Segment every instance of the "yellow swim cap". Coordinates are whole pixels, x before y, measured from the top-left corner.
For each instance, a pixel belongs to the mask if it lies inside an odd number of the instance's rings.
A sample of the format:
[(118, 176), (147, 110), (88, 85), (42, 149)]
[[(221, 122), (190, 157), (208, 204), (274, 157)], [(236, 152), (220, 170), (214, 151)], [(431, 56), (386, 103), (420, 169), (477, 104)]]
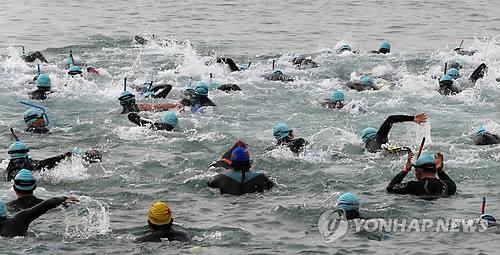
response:
[(170, 209), (167, 204), (163, 202), (157, 201), (150, 208), (148, 214), (148, 219), (152, 224), (159, 225), (165, 225), (171, 222), (172, 218), (172, 214)]

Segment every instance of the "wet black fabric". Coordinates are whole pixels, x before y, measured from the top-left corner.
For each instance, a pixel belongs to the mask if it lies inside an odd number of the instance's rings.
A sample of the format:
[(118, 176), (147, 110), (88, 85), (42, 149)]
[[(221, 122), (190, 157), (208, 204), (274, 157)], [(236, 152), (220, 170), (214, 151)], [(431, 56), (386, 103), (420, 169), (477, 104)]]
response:
[(40, 199), (34, 196), (24, 196), (26, 197), (21, 197), (6, 204), (9, 211), (12, 212), (19, 212), (17, 211), (28, 209), (44, 201), (43, 199)]
[(149, 121), (142, 118), (136, 113), (129, 113), (128, 115), (128, 119), (132, 122), (140, 126), (148, 126), (152, 129), (159, 130), (164, 130), (171, 131), (175, 129), (175, 127), (169, 124), (163, 123), (158, 123)]
[(498, 136), (487, 132), (483, 134), (478, 136), (475, 136), (474, 139), (474, 144), (477, 145), (486, 145), (499, 144), (500, 142), (500, 140)]
[(225, 84), (218, 86), (218, 88), (216, 89), (226, 92), (237, 91), (241, 91), (241, 89), (238, 85), (234, 84)]
[(49, 131), (49, 129), (45, 127), (28, 127), (26, 130), (26, 132), (30, 132), (39, 134), (48, 133)]
[(384, 144), (388, 143), (388, 135), (394, 123), (415, 121), (414, 120), (414, 116), (408, 115), (390, 115), (384, 122), (380, 127), (377, 132), (375, 138), (370, 140), (365, 144), (365, 148), (369, 151), (372, 152), (376, 152), (382, 150), (382, 149), (381, 145)]
[(137, 104), (133, 104), (124, 106), (123, 107), (121, 114), (127, 114), (133, 112), (139, 112), (139, 109)]
[(193, 97), (185, 98), (180, 101), (180, 105), (181, 104), (185, 106), (194, 106), (198, 105), (199, 107), (208, 106), (216, 106), (216, 104), (211, 101), (207, 96), (194, 95)]
[(40, 88), (36, 89), (36, 90), (29, 93), (31, 99), (34, 100), (44, 100), (48, 98), (48, 94), (51, 94), (50, 89)]
[(350, 89), (351, 89), (355, 90), (359, 92), (367, 90), (378, 90), (377, 87), (373, 86), (366, 86), (359, 81), (348, 81), (346, 84), (346, 86)]
[(48, 62), (45, 57), (40, 53), (42, 52), (37, 51), (30, 54), (22, 56), (22, 59), (27, 62), (33, 62), (37, 59), (45, 63), (49, 63)]
[(192, 242), (192, 239), (189, 233), (182, 231), (176, 229), (176, 226), (173, 226), (170, 224), (160, 228), (152, 232), (143, 236), (137, 238), (136, 241), (141, 242), (161, 242), (161, 239), (168, 239), (168, 241), (172, 241), (187, 242), (187, 243)]
[(68, 152), (57, 156), (42, 160), (37, 160), (25, 158), (15, 159), (11, 159), (5, 171), (5, 180), (8, 181), (12, 180), (19, 171), (23, 168), (32, 171), (40, 171), (53, 168), (61, 161), (71, 156), (73, 152)]
[(239, 67), (236, 64), (233, 59), (229, 58), (220, 57), (216, 59), (217, 64), (218, 63), (223, 63), (227, 64), (231, 71), (231, 72), (240, 71)]
[(241, 183), (242, 175), (240, 171), (234, 171), (234, 170), (227, 173), (219, 174), (212, 180), (208, 182), (208, 187), (219, 189), (221, 194), (240, 195), (247, 193), (264, 192), (264, 190), (269, 190), (275, 185), (268, 177), (261, 173), (257, 173), (252, 171), (246, 171), (243, 183)]
[(387, 187), (386, 190), (391, 193), (404, 194), (411, 194), (419, 196), (425, 195), (434, 196), (443, 196), (454, 195), (456, 192), (456, 185), (452, 179), (443, 171), (439, 171), (438, 174), (439, 179), (437, 178), (432, 179), (428, 178), (423, 179), (418, 181), (411, 181), (402, 183), (403, 179), (406, 177), (407, 173), (401, 170), (391, 181)]
[(438, 90), (438, 92), (442, 95), (455, 95), (461, 92), (462, 90), (457, 87), (450, 81), (451, 82), (440, 82), (440, 86)]

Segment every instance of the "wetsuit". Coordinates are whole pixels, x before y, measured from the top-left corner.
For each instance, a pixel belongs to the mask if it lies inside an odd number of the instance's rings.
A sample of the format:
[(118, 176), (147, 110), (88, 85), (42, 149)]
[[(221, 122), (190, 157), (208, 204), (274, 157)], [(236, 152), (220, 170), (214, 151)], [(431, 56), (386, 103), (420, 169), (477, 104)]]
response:
[(129, 113), (128, 115), (128, 119), (132, 122), (140, 126), (147, 126), (149, 125), (151, 129), (160, 130), (165, 130), (170, 131), (174, 130), (175, 127), (169, 124), (165, 123), (157, 123), (153, 122), (143, 119), (136, 113)]
[(497, 135), (487, 132), (480, 135), (475, 136), (474, 139), (474, 144), (477, 145), (487, 145), (498, 144), (500, 143), (500, 139)]
[(45, 127), (29, 127), (24, 131), (29, 132), (30, 132), (38, 134), (48, 133), (49, 131), (49, 129)]
[(443, 81), (439, 83), (440, 88), (439, 86), (438, 92), (442, 95), (455, 95), (461, 92), (462, 90), (454, 85), (453, 86), (453, 81)]
[(67, 197), (55, 197), (47, 200), (29, 209), (23, 210), (14, 215), (13, 217), (9, 218), (8, 217), (0, 218), (0, 236), (7, 237), (26, 236), (28, 228), (32, 221), (33, 221), (50, 210), (62, 204), (66, 201)]
[(139, 110), (138, 105), (134, 103), (134, 104), (123, 106), (123, 108), (121, 114), (127, 114), (133, 112), (139, 112)]
[(385, 54), (390, 53), (390, 49), (386, 49), (382, 48), (378, 50), (372, 50), (371, 53), (380, 54)]
[(169, 93), (172, 89), (172, 85), (168, 84), (162, 84), (160, 85), (155, 85), (150, 89), (142, 88), (136, 89), (139, 91), (143, 93), (149, 92), (153, 93), (150, 96), (150, 97), (155, 98), (166, 98)]
[(231, 166), (232, 162), (231, 157), (232, 153), (235, 148), (240, 147), (246, 148), (247, 146), (244, 142), (240, 141), (238, 141), (226, 152), (223, 155), (218, 161), (214, 162), (209, 165), (211, 167), (221, 167), (227, 169), (231, 169)]
[(224, 84), (219, 86), (218, 85), (217, 89), (225, 92), (236, 91), (241, 91), (241, 89), (238, 85), (234, 84)]
[(377, 132), (375, 138), (374, 138), (370, 140), (365, 144), (365, 148), (369, 151), (372, 152), (376, 152), (382, 150), (382, 149), (381, 145), (384, 144), (388, 143), (388, 135), (392, 126), (394, 123), (415, 121), (415, 117), (410, 115), (393, 115), (388, 117), (380, 127)]
[(455, 48), (454, 50), (458, 55), (462, 55), (471, 56), (475, 54), (477, 52), (474, 50), (464, 50), (461, 48)]
[(152, 232), (143, 236), (137, 238), (136, 241), (143, 242), (161, 242), (162, 237), (163, 238), (167, 238), (169, 242), (170, 241), (188, 242), (192, 242), (192, 240), (190, 234), (186, 232), (182, 231), (176, 230), (174, 226), (172, 226), (173, 222), (164, 226), (159, 226)]
[(418, 181), (412, 181), (401, 183), (406, 176), (408, 172), (402, 171), (394, 177), (386, 188), (387, 192), (401, 194), (411, 194), (419, 196), (421, 195), (438, 196), (454, 195), (456, 192), (456, 185), (452, 179), (442, 170), (438, 171), (438, 175), (439, 179), (435, 178), (432, 179), (428, 178), (424, 178)]
[(33, 62), (37, 59), (45, 63), (49, 63), (48, 62), (45, 58), (41, 53), (42, 52), (37, 51), (30, 54), (21, 56), (24, 61), (29, 62)]
[(8, 181), (13, 180), (18, 171), (24, 168), (31, 171), (40, 171), (53, 168), (61, 161), (72, 156), (72, 152), (68, 152), (57, 156), (42, 160), (34, 160), (30, 158), (25, 158), (11, 159), (5, 171), (5, 180)]
[(148, 42), (147, 41), (144, 37), (138, 35), (135, 35), (134, 40), (135, 38), (135, 41), (142, 45), (143, 45)]
[(271, 81), (281, 81), (285, 82), (292, 81), (293, 83), (294, 79), (289, 77), (285, 75), (280, 71), (274, 71), (274, 72), (270, 74), (264, 75), (264, 78)]
[(304, 69), (317, 68), (318, 66), (318, 64), (311, 59), (306, 58), (302, 56), (301, 57), (297, 57), (292, 60), (292, 63), (299, 69)]
[(44, 100), (48, 98), (48, 94), (51, 93), (50, 89), (42, 88), (38, 88), (38, 89), (29, 93), (30, 96), (32, 100)]
[(289, 147), (291, 151), (295, 154), (298, 154), (304, 150), (304, 148), (308, 143), (305, 139), (301, 138), (289, 139), (291, 138), (286, 137), (285, 138), (278, 140), (276, 145), (266, 148), (266, 150), (273, 150), (281, 146), (285, 146)]
[(366, 86), (360, 82), (358, 81), (348, 81), (346, 84), (347, 87), (351, 89), (353, 89), (360, 92), (362, 91), (369, 90), (378, 90), (378, 88), (374, 86)]
[(254, 172), (250, 170), (246, 171), (243, 183), (242, 183), (242, 173), (239, 171), (231, 170), (230, 172), (224, 173), (218, 175), (212, 180), (208, 182), (208, 186), (212, 188), (216, 188), (220, 189), (220, 194), (241, 195), (248, 193), (262, 192), (265, 190), (270, 190), (275, 184), (265, 175), (261, 173)]
[(358, 219), (363, 218), (360, 215), (358, 210), (354, 210), (352, 211), (345, 211), (346, 213), (346, 219), (349, 220)]
[(478, 79), (483, 78), (485, 73), (487, 72), (487, 68), (486, 64), (483, 63), (477, 67), (471, 75), (470, 74), (469, 81), (473, 84), (475, 84)]
[(325, 101), (320, 103), (322, 106), (327, 108), (334, 109), (342, 109), (345, 105), (344, 106), (343, 102), (333, 102), (330, 100), (325, 100)]
[(44, 201), (43, 199), (40, 199), (32, 195), (31, 196), (27, 196), (21, 197), (6, 204), (10, 212), (16, 212), (22, 210), (28, 209)]
[(231, 72), (240, 71), (241, 71), (239, 67), (236, 64), (233, 59), (229, 58), (220, 57), (216, 59), (217, 64), (218, 63), (224, 63), (228, 65), (231, 71)]
[(190, 106), (192, 107), (196, 106), (200, 107), (207, 106), (216, 106), (207, 96), (203, 96), (195, 94), (194, 96), (187, 98), (182, 99), (180, 102), (183, 106)]

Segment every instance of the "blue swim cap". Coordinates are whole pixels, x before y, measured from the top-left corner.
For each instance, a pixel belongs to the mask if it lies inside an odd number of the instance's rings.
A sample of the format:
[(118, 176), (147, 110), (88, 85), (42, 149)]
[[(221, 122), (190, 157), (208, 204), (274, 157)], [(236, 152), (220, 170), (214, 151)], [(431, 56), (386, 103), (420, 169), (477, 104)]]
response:
[(195, 89), (195, 93), (202, 96), (207, 96), (208, 94), (208, 86), (205, 82), (201, 81), (202, 82), (199, 82)]
[(390, 50), (391, 46), (389, 42), (386, 40), (384, 40), (380, 45), (379, 49), (380, 48), (381, 49), (385, 49)]
[(250, 158), (248, 150), (242, 147), (236, 147), (232, 152), (231, 157), (231, 161), (236, 162), (249, 162), (250, 160)]
[(439, 81), (439, 82), (448, 81), (453, 81), (453, 78), (449, 75), (446, 74), (442, 76), (441, 77)]
[(135, 104), (135, 95), (134, 95), (128, 91), (123, 91), (118, 99), (119, 100), (121, 105), (124, 106)]
[(375, 138), (376, 134), (378, 130), (376, 128), (370, 127), (366, 127), (368, 128), (363, 129), (362, 134), (362, 141), (366, 143), (374, 138)]
[(341, 195), (338, 199), (337, 203), (337, 207), (345, 210), (346, 211), (354, 211), (359, 210), (359, 198), (354, 194), (350, 192), (349, 192)]
[(30, 171), (26, 169), (21, 169), (16, 175), (14, 179), (14, 185), (15, 189), (16, 189), (24, 191), (32, 191), (36, 189), (36, 181)]
[(292, 133), (292, 130), (290, 130), (287, 124), (283, 123), (277, 123), (273, 128), (273, 134), (276, 140), (280, 140), (288, 136), (291, 131)]
[(364, 87), (365, 86), (369, 86), (373, 87), (374, 85), (374, 81), (373, 77), (370, 76), (365, 74), (360, 77), (360, 80)]
[(72, 66), (71, 66), (68, 72), (69, 76), (70, 75), (82, 74), (82, 72), (80, 68), (80, 67), (74, 65)]
[(9, 146), (8, 153), (9, 154), (11, 159), (15, 159), (28, 157), (29, 148), (24, 143), (20, 141), (16, 141)]
[(29, 126), (34, 122), (41, 118), (43, 118), (44, 111), (41, 110), (41, 109), (33, 107), (32, 107), (25, 111), (24, 115), (24, 119), (25, 123)]
[(423, 153), (416, 161), (414, 165), (416, 167), (420, 167), (426, 165), (435, 165), (435, 157), (433, 154), (429, 153)]
[(482, 135), (487, 132), (486, 128), (481, 126), (482, 127), (480, 127), (475, 130), (475, 135), (478, 136)]
[(0, 201), (0, 218), (4, 218), (7, 217), (6, 205), (4, 201), (1, 198)]
[(446, 74), (447, 75), (453, 78), (454, 79), (455, 79), (459, 78), (460, 74), (458, 69), (454, 68), (450, 68), (450, 70), (449, 68)]
[(161, 119), (161, 122), (172, 125), (172, 126), (176, 126), (178, 122), (178, 118), (175, 112), (171, 111), (167, 111)]
[(335, 102), (333, 103), (340, 102), (344, 101), (344, 93), (340, 90), (335, 90), (331, 92), (330, 97), (330, 101)]
[(50, 88), (51, 86), (51, 82), (50, 77), (46, 74), (40, 74), (36, 82), (37, 82), (37, 87), (46, 88)]

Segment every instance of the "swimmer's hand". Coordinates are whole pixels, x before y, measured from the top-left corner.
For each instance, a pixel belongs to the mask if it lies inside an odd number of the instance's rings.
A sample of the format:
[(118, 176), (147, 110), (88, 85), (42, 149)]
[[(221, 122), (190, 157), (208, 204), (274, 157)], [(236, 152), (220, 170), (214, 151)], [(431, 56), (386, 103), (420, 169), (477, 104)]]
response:
[(437, 172), (439, 172), (443, 170), (443, 165), (444, 157), (442, 153), (441, 152), (437, 152), (435, 156), (436, 160), (436, 168)]
[(413, 152), (409, 151), (408, 154), (407, 160), (405, 165), (403, 171), (406, 173), (410, 172), (412, 167), (412, 160), (414, 155)]
[(420, 124), (426, 122), (428, 118), (426, 114), (427, 113), (419, 113), (414, 116), (414, 121), (418, 124)]
[(133, 113), (129, 113), (127, 116), (130, 121), (136, 123), (140, 121), (140, 117), (137, 113), (131, 112)]

